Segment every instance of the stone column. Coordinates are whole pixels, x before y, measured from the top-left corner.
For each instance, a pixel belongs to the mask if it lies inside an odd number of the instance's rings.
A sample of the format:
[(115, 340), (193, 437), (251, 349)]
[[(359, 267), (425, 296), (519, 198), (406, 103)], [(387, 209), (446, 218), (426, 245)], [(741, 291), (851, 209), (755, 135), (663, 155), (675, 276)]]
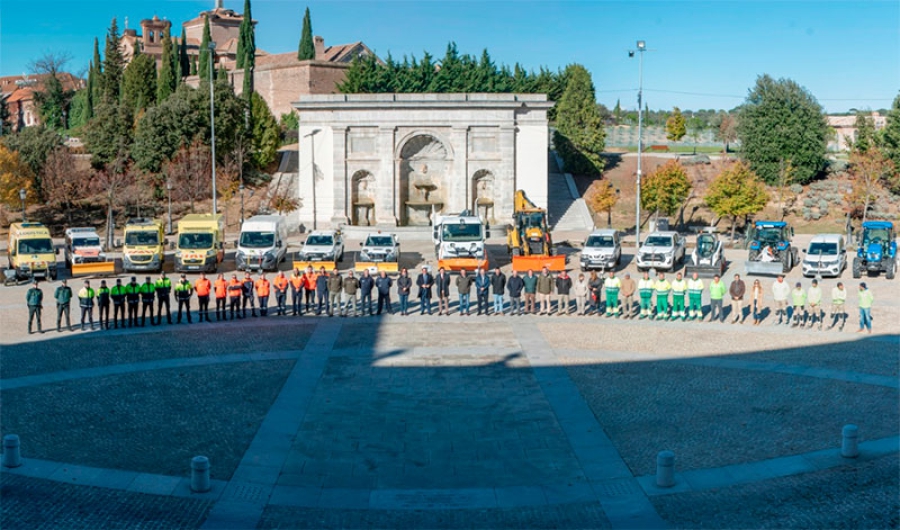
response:
[[(456, 125), (451, 128), (450, 142), (454, 159), (450, 161), (449, 170), (444, 183), (448, 187), (447, 194), (447, 204), (444, 209), (444, 213), (458, 213), (463, 210), (471, 208), (472, 185), (468, 167), (468, 126), (460, 126)], [(448, 149), (448, 156), (451, 150)]]
[(335, 229), (344, 224), (349, 224), (350, 183), (347, 168), (347, 127), (336, 126), (332, 128), (333, 136), (333, 205), (331, 223)]
[(514, 196), (516, 189), (516, 173), (515, 169), (516, 153), (516, 126), (510, 123), (501, 126), (499, 130), (498, 147), (500, 158), (498, 169), (495, 175), (494, 193), (495, 217), (500, 224), (509, 224), (514, 208)]
[(380, 160), (380, 167), (375, 177), (376, 182), (375, 195), (375, 217), (374, 222), (378, 225), (398, 226), (400, 217), (399, 190), (399, 181), (398, 166), (395, 141), (395, 127), (379, 127), (376, 145)]

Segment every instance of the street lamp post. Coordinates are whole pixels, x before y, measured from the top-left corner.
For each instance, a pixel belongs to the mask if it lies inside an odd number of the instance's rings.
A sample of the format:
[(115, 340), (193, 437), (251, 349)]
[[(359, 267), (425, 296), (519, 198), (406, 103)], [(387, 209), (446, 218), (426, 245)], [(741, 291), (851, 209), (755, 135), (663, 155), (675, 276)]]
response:
[[(637, 97), (638, 107), (639, 111), (638, 115), (639, 119), (637, 164), (636, 181), (636, 205), (635, 248), (640, 249), (641, 200), (642, 156), (643, 145), (642, 138), (642, 113), (643, 109), (642, 96), (643, 60), (643, 54), (646, 50), (646, 42), (642, 40), (638, 40), (636, 44), (639, 57), (639, 89)], [(636, 52), (630, 51), (628, 56), (633, 57)]]
[(245, 187), (243, 183), (242, 182), (239, 186), (241, 204), (240, 209), (241, 207), (241, 224), (243, 224), (245, 215), (244, 200), (244, 193)]
[(315, 129), (303, 137), (310, 137), (311, 141), (311, 163), (312, 185), (312, 198), (313, 220), (313, 230), (317, 230), (317, 210), (316, 187), (316, 177), (315, 154), (315, 149), (314, 136), (320, 132), (320, 129)]
[(216, 46), (215, 42), (209, 42), (209, 53), (210, 51), (209, 63), (210, 77), (209, 75), (210, 93), (210, 109), (211, 131), (211, 152), (212, 174), (212, 210), (213, 214), (217, 214), (217, 198), (216, 175), (215, 129), (214, 106), (214, 69), (213, 65)]
[(168, 198), (168, 211), (167, 230), (167, 234), (173, 234), (172, 213), (172, 199), (171, 195), (172, 193), (172, 185), (170, 180), (167, 180), (166, 185), (167, 192)]
[(21, 201), (22, 205), (22, 221), (25, 222), (27, 221), (26, 216), (26, 201), (27, 191), (23, 188), (19, 190), (19, 197)]

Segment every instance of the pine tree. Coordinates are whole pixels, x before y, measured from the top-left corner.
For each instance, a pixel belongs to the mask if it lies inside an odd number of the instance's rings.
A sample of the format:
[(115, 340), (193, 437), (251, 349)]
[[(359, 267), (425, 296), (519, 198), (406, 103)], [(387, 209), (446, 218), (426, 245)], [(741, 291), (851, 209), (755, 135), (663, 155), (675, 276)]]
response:
[(671, 141), (676, 142), (680, 141), (686, 134), (686, 120), (678, 107), (674, 107), (671, 115), (667, 118), (665, 127), (666, 133), (666, 138)]
[(187, 50), (186, 33), (184, 28), (182, 28), (182, 32), (179, 50), (179, 77), (182, 78), (186, 77), (191, 74), (191, 62)]
[(177, 85), (176, 78), (177, 74), (173, 68), (174, 64), (172, 60), (173, 48), (168, 27), (164, 30), (162, 44), (162, 54), (158, 81), (157, 84), (157, 91), (156, 100), (161, 102), (168, 98), (174, 91)]
[(302, 25), (302, 31), (298, 49), (298, 59), (302, 61), (307, 60), (314, 60), (316, 57), (311, 24), (309, 7), (306, 7)]
[(120, 37), (118, 33), (117, 22), (113, 17), (107, 36), (102, 73), (100, 77), (100, 100), (103, 102), (118, 102), (120, 98), (123, 78), (125, 61), (121, 51), (120, 41)]
[(714, 213), (720, 217), (732, 217), (731, 238), (733, 242), (738, 219), (761, 211), (769, 201), (769, 195), (764, 183), (749, 167), (744, 161), (738, 161), (724, 169), (711, 183), (704, 198), (706, 203)]
[(211, 41), (209, 21), (208, 16), (204, 16), (204, 28), (199, 53), (199, 61), (197, 73), (201, 80), (210, 81), (210, 68), (211, 62), (215, 60), (211, 55), (211, 51), (209, 47)]
[(856, 117), (855, 123), (856, 133), (856, 137), (853, 148), (859, 151), (865, 152), (874, 147), (876, 143), (876, 136), (873, 119), (865, 113), (859, 112)]
[[(128, 106), (132, 111), (136, 112), (149, 107), (155, 103), (157, 95), (157, 75), (155, 59), (148, 54), (136, 54), (125, 70), (123, 78), (122, 103)], [(162, 67), (165, 71), (166, 65), (164, 60)]]
[(603, 161), (600, 155), (605, 145), (605, 134), (595, 98), (595, 91), (589, 71), (581, 65), (574, 64), (566, 67), (567, 86), (557, 105), (557, 129), (554, 139), (555, 146), (563, 159), (567, 172), (584, 175), (596, 175), (602, 171)]

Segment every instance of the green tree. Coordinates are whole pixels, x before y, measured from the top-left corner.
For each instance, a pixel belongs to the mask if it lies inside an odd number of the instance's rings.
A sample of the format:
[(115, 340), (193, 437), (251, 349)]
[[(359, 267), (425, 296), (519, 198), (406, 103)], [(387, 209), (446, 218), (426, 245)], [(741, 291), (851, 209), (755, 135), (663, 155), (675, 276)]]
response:
[(125, 61), (121, 49), (120, 37), (118, 33), (117, 22), (113, 17), (107, 36), (102, 71), (99, 81), (99, 86), (100, 98), (94, 103), (104, 102), (102, 103), (118, 102), (120, 98), (124, 73), (124, 69)]
[(704, 121), (699, 116), (691, 116), (687, 121), (686, 127), (689, 134), (694, 143), (694, 154), (696, 154), (696, 150), (704, 130), (706, 126)]
[(791, 160), (795, 173), (795, 182), (806, 184), (824, 169), (828, 126), (821, 107), (812, 94), (792, 80), (786, 79), (775, 80), (766, 74), (758, 78), (739, 113), (738, 128), (742, 157), (749, 162), (751, 169), (770, 185), (778, 182), (780, 164), (785, 160)]
[[(886, 124), (880, 133), (879, 142), (886, 157), (892, 161), (895, 169), (900, 172), (900, 94), (898, 94), (893, 101), (892, 106), (886, 116)], [(900, 193), (899, 191), (894, 193)]]
[(574, 174), (589, 175), (597, 175), (602, 171), (603, 161), (600, 155), (604, 147), (605, 133), (600, 115), (597, 108), (594, 86), (589, 72), (582, 65), (574, 64), (566, 67), (567, 86), (557, 105), (557, 130), (554, 137), (554, 143), (565, 164), (566, 170)]
[(891, 160), (885, 157), (881, 150), (870, 147), (866, 149), (853, 148), (850, 157), (850, 174), (853, 181), (853, 185), (850, 195), (844, 197), (852, 211), (850, 215), (856, 214), (861, 217), (862, 222), (866, 222), (869, 209), (876, 199), (883, 180), (897, 185), (895, 168)]
[(870, 115), (862, 112), (857, 112), (855, 123), (856, 133), (856, 137), (852, 147), (856, 150), (865, 152), (872, 148), (876, 147), (876, 134), (874, 126), (874, 121)]
[(692, 188), (692, 185), (683, 166), (676, 160), (669, 161), (644, 178), (641, 183), (641, 207), (654, 213), (658, 216), (660, 212), (670, 216), (678, 210), (687, 198)]
[(1, 137), (9, 133), (9, 127), (8, 123), (10, 115), (7, 102), (6, 97), (0, 95), (0, 137)]
[(86, 146), (92, 155), (92, 163), (95, 167), (99, 168), (113, 161), (124, 152), (130, 152), (134, 131), (134, 115), (130, 106), (126, 102), (104, 101), (97, 106), (95, 116), (88, 124), (84, 131), (83, 137)]
[(718, 113), (714, 124), (715, 130), (715, 138), (724, 143), (724, 152), (728, 152), (730, 144), (734, 143), (737, 139), (737, 121), (733, 114), (723, 111)]
[(44, 124), (51, 128), (62, 131), (67, 129), (67, 116), (71, 100), (75, 92), (64, 88), (59, 78), (69, 60), (69, 55), (63, 54), (48, 53), (29, 63), (29, 69), (34, 73), (44, 77), (42, 89), (34, 94), (35, 103), (39, 114)]
[(175, 51), (169, 31), (169, 27), (164, 30), (162, 41), (162, 54), (156, 89), (156, 101), (163, 101), (173, 93), (178, 83), (177, 79), (181, 77), (176, 69), (173, 55)]
[(59, 133), (43, 125), (38, 125), (24, 128), (13, 134), (4, 136), (2, 140), (9, 150), (17, 152), (20, 160), (28, 166), (35, 177), (34, 189), (39, 197), (43, 197), (43, 193), (40, 176), (49, 154), (64, 143), (64, 139)]
[[(156, 62), (154, 58), (145, 54), (137, 54), (125, 69), (123, 80), (122, 103), (128, 106), (133, 113), (151, 107), (156, 101), (157, 95), (157, 79)], [(166, 61), (167, 57), (163, 59), (162, 68), (168, 70)]]
[(665, 122), (666, 138), (671, 141), (678, 142), (686, 135), (686, 120), (678, 107), (674, 107), (671, 114)]
[(616, 104), (613, 110), (613, 116), (617, 125), (621, 123), (622, 118), (623, 114), (619, 99), (617, 99)]
[(254, 29), (252, 21), (251, 6), (250, 0), (244, 0), (244, 7), (243, 18), (239, 30), (239, 35), (236, 56), (236, 68), (240, 69), (253, 67), (255, 63), (255, 53), (256, 49)]
[(204, 26), (201, 43), (199, 51), (199, 62), (197, 72), (201, 80), (210, 81), (211, 61), (214, 61), (214, 57), (211, 56), (210, 43), (211, 42), (209, 21), (208, 16), (204, 15)]
[(191, 75), (191, 62), (187, 50), (186, 32), (184, 28), (182, 28), (182, 32), (179, 49), (179, 80), (190, 75)]
[(588, 204), (592, 207), (595, 212), (607, 212), (607, 227), (611, 228), (611, 212), (619, 198), (619, 190), (615, 189), (612, 183), (607, 180), (597, 180), (592, 184), (588, 193)]
[(306, 7), (303, 19), (301, 37), (298, 48), (298, 60), (302, 61), (315, 59), (315, 45), (314, 45), (309, 8)]
[(93, 106), (99, 102), (101, 98), (100, 84), (103, 71), (103, 64), (99, 50), (99, 41), (97, 37), (94, 38), (93, 56), (91, 63), (93, 74), (93, 79), (91, 99), (91, 110), (93, 115)]
[(87, 88), (76, 91), (71, 101), (68, 116), (68, 122), (69, 130), (79, 130), (90, 120), (90, 115), (88, 105), (88, 98), (90, 94), (90, 89)]
[(264, 169), (275, 160), (279, 144), (280, 132), (278, 124), (263, 98), (257, 93), (253, 92), (251, 98), (251, 110), (252, 120), (251, 159), (257, 168)]
[(94, 63), (92, 61), (89, 65), (87, 82), (86, 83), (86, 91), (84, 97), (84, 103), (85, 107), (83, 123), (86, 123), (89, 119), (93, 117), (94, 97), (96, 90), (97, 76)]
[(720, 217), (731, 217), (732, 222), (731, 231), (731, 240), (734, 241), (735, 231), (738, 219), (744, 217), (758, 213), (765, 207), (769, 200), (769, 195), (764, 183), (749, 167), (744, 161), (737, 161), (723, 169), (715, 178), (710, 185), (704, 198), (706, 203), (714, 213)]

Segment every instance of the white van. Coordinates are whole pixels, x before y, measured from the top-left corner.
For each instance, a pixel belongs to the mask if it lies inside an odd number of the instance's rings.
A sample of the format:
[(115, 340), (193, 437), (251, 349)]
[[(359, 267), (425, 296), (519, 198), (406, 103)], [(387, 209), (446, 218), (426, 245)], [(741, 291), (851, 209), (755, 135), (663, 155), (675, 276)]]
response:
[(818, 234), (811, 239), (808, 249), (804, 252), (805, 256), (802, 263), (802, 272), (805, 277), (811, 277), (816, 275), (840, 277), (847, 264), (846, 250), (843, 236), (839, 234)]
[(287, 221), (284, 216), (272, 215), (259, 215), (246, 220), (242, 225), (235, 258), (237, 270), (278, 270), (278, 264), (285, 260), (287, 252), (287, 238), (288, 234)]

